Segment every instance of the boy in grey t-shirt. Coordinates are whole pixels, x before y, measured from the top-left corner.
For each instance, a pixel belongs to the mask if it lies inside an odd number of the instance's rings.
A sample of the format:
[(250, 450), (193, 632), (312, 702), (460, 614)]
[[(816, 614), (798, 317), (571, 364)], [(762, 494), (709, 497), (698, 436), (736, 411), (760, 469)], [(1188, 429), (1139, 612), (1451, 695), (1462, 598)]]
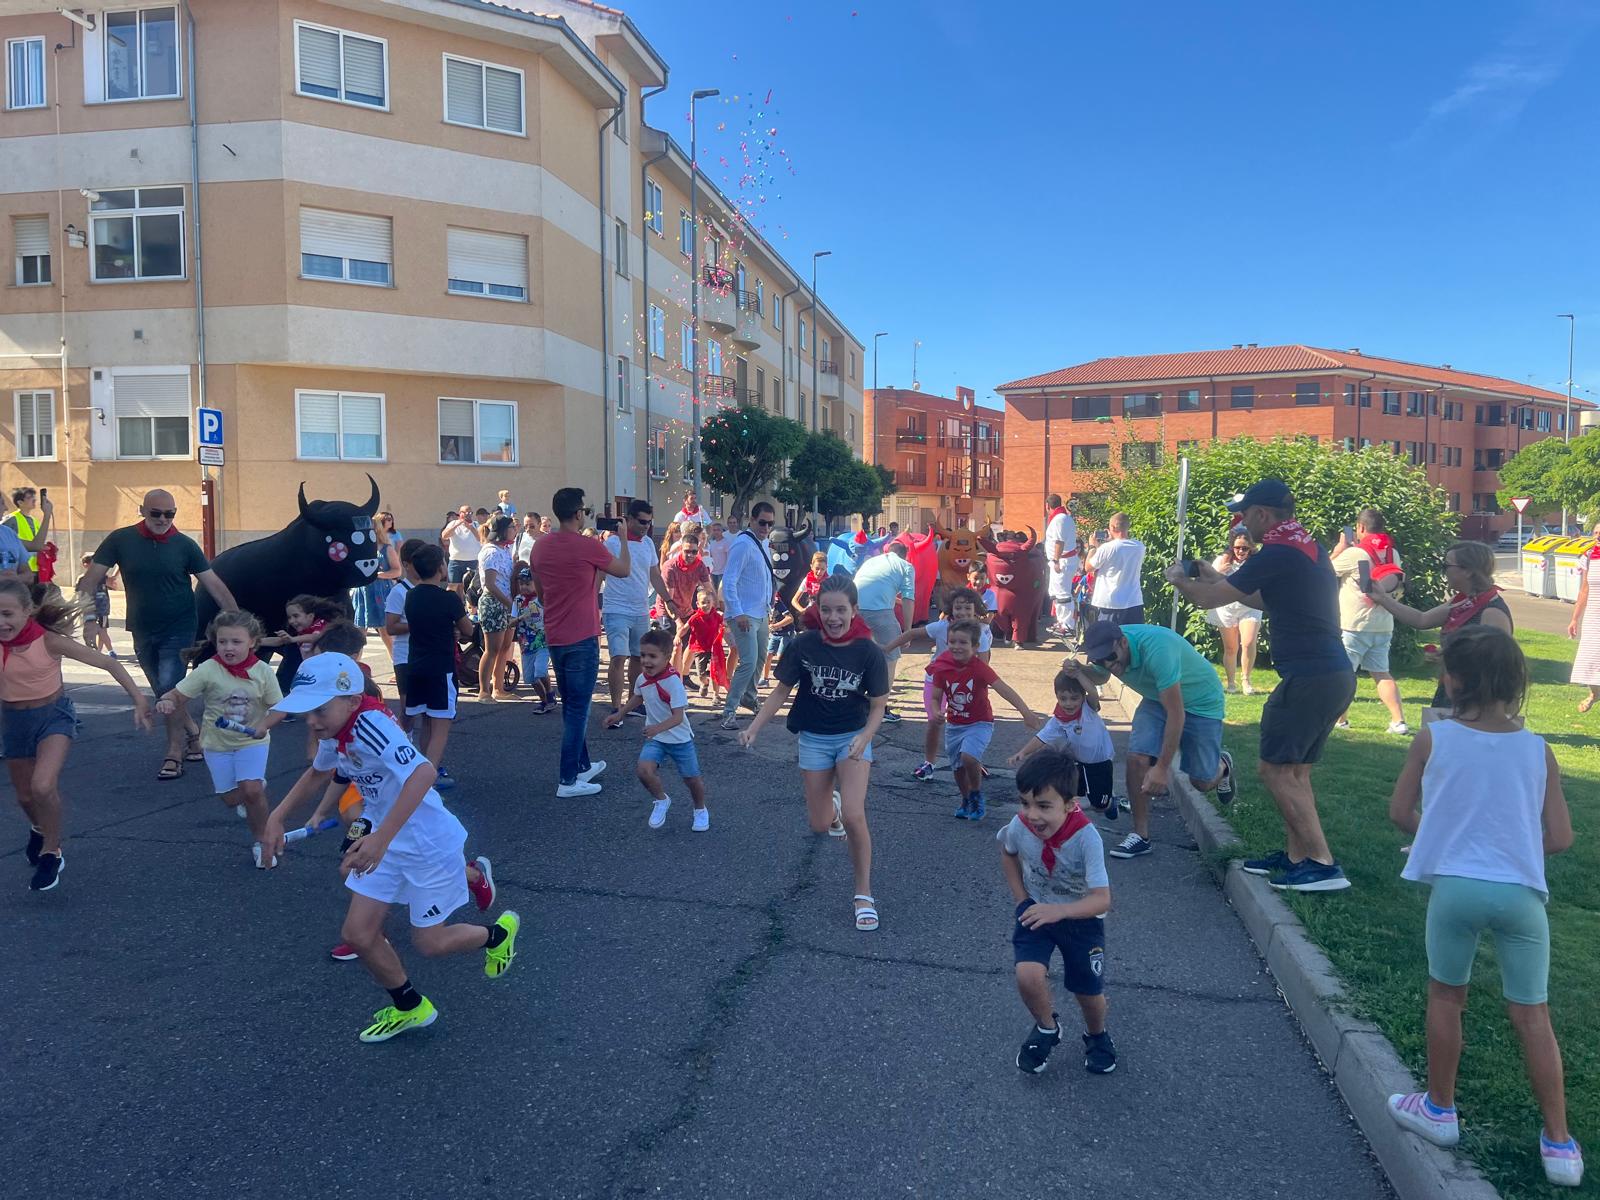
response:
[(1114, 1071), (1117, 1051), (1107, 1030), (1104, 985), (1104, 915), (1110, 907), (1110, 889), (1100, 836), (1079, 807), (1080, 775), (1078, 762), (1067, 752), (1049, 751), (1034, 754), (1019, 768), (1016, 780), (1021, 812), (996, 835), (1002, 846), (1002, 871), (1017, 903), (1012, 937), (1018, 991), (1035, 1021), (1015, 1060), (1019, 1069), (1039, 1074), (1062, 1037), (1047, 972), (1054, 951), (1061, 951), (1065, 986), (1077, 999), (1085, 1021), (1085, 1068), (1093, 1074)]

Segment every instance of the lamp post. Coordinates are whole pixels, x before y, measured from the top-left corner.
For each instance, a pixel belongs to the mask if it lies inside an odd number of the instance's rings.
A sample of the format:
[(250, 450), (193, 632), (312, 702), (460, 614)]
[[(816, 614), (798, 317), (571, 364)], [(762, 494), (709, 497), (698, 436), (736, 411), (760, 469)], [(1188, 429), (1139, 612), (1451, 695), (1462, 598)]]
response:
[(873, 461), (875, 465), (881, 460), (881, 452), (878, 437), (878, 429), (879, 423), (878, 416), (881, 403), (878, 394), (878, 340), (889, 334), (885, 331), (874, 333), (873, 338), (873, 357), (874, 363), (873, 386), (874, 395), (873, 434)]
[[(1557, 319), (1567, 319), (1569, 323), (1569, 345), (1568, 366), (1566, 379), (1567, 397), (1564, 420), (1564, 442), (1569, 443), (1571, 439), (1574, 353), (1575, 329), (1575, 313), (1557, 314)], [(1561, 533), (1566, 535), (1568, 527), (1568, 510), (1564, 503), (1562, 510)]]
[[(817, 431), (819, 406), (818, 393), (817, 329), (818, 323), (817, 284), (818, 260), (822, 257), (832, 255), (830, 250), (822, 250), (813, 253), (813, 275), (811, 291), (811, 350), (813, 361), (811, 407), (811, 427), (813, 432)], [(814, 488), (813, 505), (813, 513), (820, 519), (819, 498)]]
[(719, 89), (700, 89), (692, 92), (690, 113), (691, 131), (690, 177), (691, 223), (691, 333), (692, 445), (693, 481), (696, 497), (700, 495), (702, 480), (701, 418), (698, 312), (699, 308), (700, 273), (698, 252), (700, 241), (697, 213), (697, 135), (696, 106), (699, 100), (720, 95)]

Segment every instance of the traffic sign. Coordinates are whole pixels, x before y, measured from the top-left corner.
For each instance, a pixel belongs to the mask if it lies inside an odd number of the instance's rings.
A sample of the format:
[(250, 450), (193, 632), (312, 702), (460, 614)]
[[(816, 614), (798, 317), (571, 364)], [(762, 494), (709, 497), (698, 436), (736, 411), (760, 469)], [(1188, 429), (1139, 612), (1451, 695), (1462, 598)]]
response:
[(203, 407), (198, 409), (198, 444), (203, 447), (221, 447), (223, 443), (223, 415), (221, 410)]
[(1531, 502), (1531, 497), (1513, 497), (1511, 502), (1517, 513), (1521, 514), (1525, 512)]
[(220, 467), (224, 465), (224, 451), (221, 445), (202, 445), (197, 448), (200, 465)]

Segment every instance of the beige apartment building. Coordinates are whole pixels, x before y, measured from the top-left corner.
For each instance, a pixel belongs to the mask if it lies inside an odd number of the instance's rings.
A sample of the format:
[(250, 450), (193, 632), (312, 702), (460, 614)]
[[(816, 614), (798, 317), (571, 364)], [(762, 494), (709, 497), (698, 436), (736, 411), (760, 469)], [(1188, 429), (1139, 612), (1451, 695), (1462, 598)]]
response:
[[(665, 86), (668, 68), (622, 12), (576, 0), (208, 0), (61, 11), (39, 0), (0, 0), (7, 88), (0, 120), (0, 242), (9, 253), (7, 286), (0, 288), (0, 424), (10, 462), (0, 486), (49, 486), (65, 553), (134, 518), (139, 495), (157, 485), (176, 493), (183, 527), (200, 529), (202, 469), (212, 474), (219, 547), (281, 527), (295, 512), (295, 495), (362, 497), (370, 471), (402, 529), (428, 531), (457, 503), (489, 504), (503, 487), (521, 508), (544, 509), (554, 488), (576, 483), (596, 499), (682, 492), (691, 390), (679, 347), (691, 305), (677, 206), (688, 207), (688, 156), (643, 120), (644, 93)], [(700, 339), (704, 410), (758, 396), (793, 416), (818, 393), (818, 418), (860, 446), (860, 342), (821, 304), (819, 388), (810, 388), (808, 283), (736, 219), (737, 208), (699, 176), (703, 276)], [(222, 466), (201, 468), (197, 408), (223, 413)]]

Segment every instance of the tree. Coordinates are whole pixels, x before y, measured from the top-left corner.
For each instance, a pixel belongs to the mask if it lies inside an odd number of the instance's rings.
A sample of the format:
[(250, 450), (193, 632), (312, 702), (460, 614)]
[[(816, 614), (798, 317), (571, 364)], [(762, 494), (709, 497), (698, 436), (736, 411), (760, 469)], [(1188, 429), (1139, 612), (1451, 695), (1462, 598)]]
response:
[(1563, 498), (1557, 480), (1569, 458), (1569, 447), (1559, 438), (1548, 438), (1528, 445), (1504, 462), (1499, 471), (1500, 487), (1497, 496), (1502, 508), (1511, 509), (1511, 498), (1523, 496), (1531, 498), (1530, 515), (1557, 510), (1563, 506)]
[(716, 491), (732, 496), (731, 512), (743, 517), (753, 496), (772, 487), (782, 472), (784, 462), (799, 454), (807, 442), (807, 432), (799, 422), (778, 416), (755, 404), (723, 409), (702, 423), (701, 444), (701, 467), (703, 480)]

